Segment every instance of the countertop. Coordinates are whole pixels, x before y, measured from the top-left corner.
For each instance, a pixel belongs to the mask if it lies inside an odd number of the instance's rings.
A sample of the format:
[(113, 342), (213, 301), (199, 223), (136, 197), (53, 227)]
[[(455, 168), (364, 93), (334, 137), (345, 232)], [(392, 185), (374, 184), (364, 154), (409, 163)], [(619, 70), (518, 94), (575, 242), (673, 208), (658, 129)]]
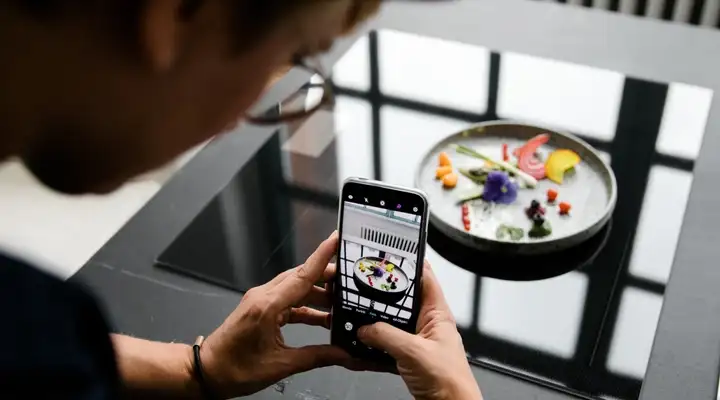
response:
[[(594, 10), (518, 0), (478, 1), (444, 3), (390, 3), (367, 29), (380, 27), (420, 33), (463, 42), (621, 71), (645, 79), (672, 80), (720, 90), (719, 32), (646, 20)], [(153, 267), (156, 258), (270, 137), (273, 129), (243, 126), (231, 133), (218, 138), (200, 152), (71, 279), (88, 284), (104, 303), (117, 331), (157, 340), (192, 341), (195, 336), (211, 332), (240, 301), (239, 294)], [(716, 398), (720, 355), (720, 272), (715, 265), (720, 255), (720, 245), (715, 247), (713, 229), (720, 224), (720, 191), (713, 186), (720, 180), (720, 159), (713, 150), (720, 148), (720, 106), (714, 101), (696, 171), (693, 187), (642, 393), (642, 399), (712, 399)], [(291, 377), (283, 390), (303, 399), (407, 398), (407, 393), (400, 378), (369, 373), (351, 373), (335, 367)], [(539, 399), (564, 399), (568, 396), (486, 370), (474, 369), (486, 398)], [(259, 107), (268, 107), (295, 91), (304, 82), (292, 71), (265, 95)], [(329, 334), (315, 328), (294, 326), (285, 331), (290, 344), (327, 342)], [(330, 65), (346, 51), (354, 38), (341, 40), (324, 60)], [(260, 393), (252, 398), (279, 398), (280, 386)]]

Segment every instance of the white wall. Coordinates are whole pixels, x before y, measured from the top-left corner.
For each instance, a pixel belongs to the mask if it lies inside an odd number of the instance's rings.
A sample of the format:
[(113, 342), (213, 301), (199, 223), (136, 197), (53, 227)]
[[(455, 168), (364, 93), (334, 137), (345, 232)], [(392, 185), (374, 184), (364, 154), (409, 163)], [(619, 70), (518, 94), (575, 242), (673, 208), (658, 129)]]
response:
[(201, 149), (202, 145), (181, 156), (174, 162), (160, 169), (139, 177), (109, 195), (66, 196), (47, 189), (17, 160), (0, 163), (0, 251), (26, 260), (63, 279), (69, 278), (123, 226), (162, 186), (174, 173)]

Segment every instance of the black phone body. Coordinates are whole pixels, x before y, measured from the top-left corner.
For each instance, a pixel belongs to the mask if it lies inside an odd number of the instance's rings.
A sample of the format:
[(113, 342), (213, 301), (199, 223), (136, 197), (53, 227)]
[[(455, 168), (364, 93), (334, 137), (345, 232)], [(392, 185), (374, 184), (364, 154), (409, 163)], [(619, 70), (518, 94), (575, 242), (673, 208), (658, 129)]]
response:
[(337, 272), (334, 282), (334, 298), (332, 312), (331, 343), (344, 349), (354, 356), (380, 362), (392, 361), (384, 352), (364, 346), (357, 338), (357, 330), (362, 326), (378, 322), (384, 322), (414, 334), (421, 303), (421, 293), (428, 220), (428, 203), (426, 195), (421, 191), (360, 178), (350, 178), (344, 182), (340, 199), (338, 223), (339, 243), (337, 254)]

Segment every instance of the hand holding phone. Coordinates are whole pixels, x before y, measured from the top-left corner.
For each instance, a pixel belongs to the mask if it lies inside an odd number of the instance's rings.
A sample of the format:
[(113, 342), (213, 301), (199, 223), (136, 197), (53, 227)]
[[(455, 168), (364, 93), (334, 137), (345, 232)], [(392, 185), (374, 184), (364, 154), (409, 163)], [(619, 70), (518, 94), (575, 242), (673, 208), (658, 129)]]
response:
[(363, 179), (351, 178), (344, 183), (341, 196), (338, 222), (339, 242), (337, 256), (337, 273), (334, 283), (331, 336), (332, 344), (343, 348), (353, 355), (376, 364), (394, 364), (415, 398), (433, 400), (481, 400), (482, 396), (466, 359), (464, 348), (454, 320), (437, 281), (424, 260), (428, 218), (428, 205), (426, 196), (420, 191)]
[(384, 322), (410, 333), (414, 333), (420, 308), (421, 287), (427, 226), (427, 201), (425, 195), (417, 190), (390, 185), (381, 182), (351, 178), (344, 183), (341, 196), (338, 223), (339, 240), (337, 255), (337, 274), (334, 282), (333, 323), (331, 330), (331, 342), (347, 351), (355, 357), (366, 359), (376, 363), (391, 363), (395, 362), (385, 352), (366, 346), (358, 341), (357, 328), (377, 322)]
[(253, 288), (246, 292), (238, 306), (228, 317), (205, 341), (201, 349), (204, 378), (219, 398), (233, 398), (252, 394), (292, 375), (309, 370), (331, 365), (341, 365), (352, 369), (354, 360), (343, 350), (331, 345), (311, 345), (296, 348), (286, 345), (280, 328), (287, 324), (299, 324), (328, 327), (329, 314), (315, 308), (329, 306), (330, 298), (326, 289), (313, 285), (320, 281), (326, 281), (335, 275), (335, 266), (329, 263), (337, 248), (337, 234), (333, 233), (329, 238), (322, 242), (304, 264), (284, 272), (266, 284)]
[(417, 324), (418, 334), (414, 335), (382, 322), (359, 328), (358, 337), (363, 344), (388, 352), (396, 361), (398, 370), (414, 398), (438, 400), (448, 399), (461, 400), (483, 400), (480, 390), (467, 362), (465, 350), (454, 319), (440, 287), (427, 261), (424, 270), (422, 303)]

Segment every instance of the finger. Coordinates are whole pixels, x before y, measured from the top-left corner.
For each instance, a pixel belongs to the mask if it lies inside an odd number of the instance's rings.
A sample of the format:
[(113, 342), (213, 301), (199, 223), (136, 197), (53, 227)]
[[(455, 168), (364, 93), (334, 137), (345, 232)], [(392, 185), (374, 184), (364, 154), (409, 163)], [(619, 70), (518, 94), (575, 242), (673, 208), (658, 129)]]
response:
[(324, 327), (330, 330), (330, 315), (329, 313), (317, 310), (307, 307), (292, 308), (288, 320), (288, 324), (301, 324)]
[(428, 261), (426, 260), (423, 267), (422, 297), (421, 304), (421, 312), (428, 309), (434, 309), (446, 312), (451, 313), (450, 308), (446, 301), (441, 287)]
[(296, 304), (305, 297), (317, 281), (321, 279), (326, 268), (330, 260), (337, 250), (338, 238), (337, 232), (333, 232), (331, 236), (320, 244), (316, 250), (306, 261), (302, 266), (295, 268), (291, 274), (271, 289), (270, 298), (273, 303), (272, 307), (283, 309)]
[(328, 294), (332, 300), (332, 297), (334, 293), (334, 281), (333, 283), (332, 281), (325, 284), (325, 289)]
[(327, 283), (332, 282), (335, 276), (336, 272), (336, 264), (334, 263), (329, 263), (323, 273), (321, 282), (323, 283)]
[(302, 300), (294, 306), (312, 306), (330, 309), (332, 306), (332, 297), (331, 292), (323, 288), (318, 287), (314, 285)]
[(291, 310), (292, 309), (286, 309), (281, 312), (277, 317), (277, 323), (279, 326), (283, 326), (287, 324), (290, 318)]
[[(269, 282), (264, 285), (265, 288), (269, 290), (277, 286), (281, 282), (294, 273), (297, 268), (301, 268), (299, 267), (292, 268), (281, 273), (276, 276)], [(334, 276), (336, 272), (336, 265), (333, 263), (329, 263), (323, 273), (322, 279), (315, 283), (320, 283), (327, 282), (331, 281)]]
[(286, 351), (286, 357), (290, 371), (287, 371), (288, 375), (296, 374), (318, 368), (335, 365), (344, 366), (352, 363), (352, 357), (346, 352), (338, 347), (330, 345), (311, 345), (298, 348), (288, 348)]
[(361, 327), (358, 331), (358, 338), (367, 346), (385, 351), (397, 360), (405, 356), (409, 355), (409, 351), (411, 350), (416, 337), (404, 331), (385, 323), (380, 322), (370, 325)]

